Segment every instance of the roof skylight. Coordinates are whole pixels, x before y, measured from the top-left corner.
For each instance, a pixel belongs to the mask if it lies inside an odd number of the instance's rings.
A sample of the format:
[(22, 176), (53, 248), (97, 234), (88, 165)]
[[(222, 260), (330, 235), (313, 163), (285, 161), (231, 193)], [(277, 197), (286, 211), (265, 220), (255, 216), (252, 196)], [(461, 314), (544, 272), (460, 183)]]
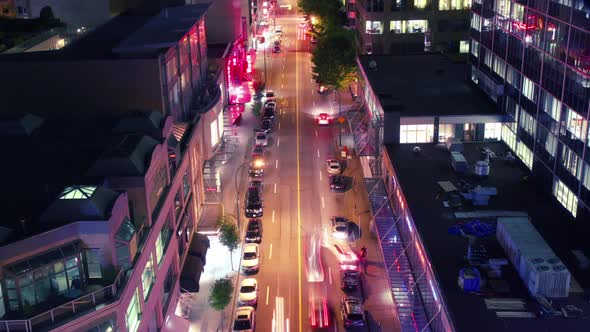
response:
[(61, 199), (89, 199), (97, 188), (96, 186), (69, 186), (71, 187), (66, 187), (59, 197)]

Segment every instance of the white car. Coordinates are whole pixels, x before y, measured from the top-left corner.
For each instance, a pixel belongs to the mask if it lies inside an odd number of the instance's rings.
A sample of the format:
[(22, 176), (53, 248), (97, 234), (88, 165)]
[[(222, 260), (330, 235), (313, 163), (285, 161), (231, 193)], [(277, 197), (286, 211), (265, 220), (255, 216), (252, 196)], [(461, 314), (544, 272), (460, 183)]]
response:
[(256, 323), (255, 314), (255, 309), (250, 306), (245, 306), (243, 307), (238, 307), (236, 310), (235, 318), (233, 326), (233, 331), (250, 332), (255, 330), (255, 321)]
[(268, 137), (266, 133), (262, 132), (257, 132), (256, 134), (255, 141), (255, 145), (258, 146), (267, 146), (268, 144)]
[(332, 228), (332, 236), (339, 239), (343, 239), (348, 238), (349, 234), (349, 222), (346, 218), (337, 216), (331, 218)]
[(258, 244), (254, 243), (251, 243), (244, 245), (242, 261), (242, 271), (246, 273), (255, 273), (259, 271), (259, 248)]
[(256, 278), (246, 278), (241, 282), (239, 290), (238, 303), (241, 307), (242, 305), (249, 306), (254, 306), (257, 304), (258, 292), (258, 286)]
[(282, 35), (282, 27), (280, 26), (276, 26), (275, 29), (275, 35)]
[(332, 174), (337, 175), (341, 173), (341, 167), (340, 162), (336, 159), (328, 159), (326, 162), (327, 170), (329, 174)]

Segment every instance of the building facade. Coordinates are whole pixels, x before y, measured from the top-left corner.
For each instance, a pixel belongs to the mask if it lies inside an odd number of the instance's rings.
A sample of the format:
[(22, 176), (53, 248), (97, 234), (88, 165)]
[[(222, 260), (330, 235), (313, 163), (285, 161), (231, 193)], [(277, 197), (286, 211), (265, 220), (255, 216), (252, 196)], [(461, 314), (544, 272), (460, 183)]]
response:
[[(468, 34), (469, 12), (472, 0), (353, 0), (348, 3), (348, 18), (355, 20), (360, 41), (364, 48), (364, 52), (368, 54), (412, 54), (430, 51), (457, 53), (467, 53), (469, 42)], [(350, 12), (351, 7), (356, 7), (356, 15)]]
[(471, 38), (470, 59), (472, 66), (472, 80), (506, 112), (507, 120), (502, 127), (502, 138), (531, 171), (534, 178), (562, 204), (574, 217), (587, 218), (590, 205), (590, 136), (588, 124), (590, 104), (590, 3), (582, 0), (562, 1), (556, 0), (517, 1), (505, 0), (478, 0), (473, 3), (470, 34)]

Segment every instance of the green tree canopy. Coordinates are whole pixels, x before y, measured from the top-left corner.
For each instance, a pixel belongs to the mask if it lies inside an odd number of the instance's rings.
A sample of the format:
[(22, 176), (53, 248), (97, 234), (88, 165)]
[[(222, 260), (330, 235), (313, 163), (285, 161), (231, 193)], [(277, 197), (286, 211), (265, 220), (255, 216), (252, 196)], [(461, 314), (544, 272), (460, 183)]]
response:
[(319, 83), (327, 87), (337, 90), (349, 83), (355, 71), (356, 65), (356, 59), (354, 37), (354, 32), (342, 29), (335, 29), (327, 32), (326, 35), (319, 39), (317, 45), (312, 54), (313, 74), (314, 79)]
[(218, 222), (220, 229), (219, 241), (225, 246), (232, 252), (237, 249), (240, 241), (236, 223), (232, 219), (227, 216), (222, 216)]
[(211, 307), (218, 311), (222, 311), (230, 303), (234, 289), (231, 280), (232, 279), (224, 278), (216, 280), (210, 292), (208, 301)]
[(343, 25), (344, 19), (343, 13), (340, 9), (342, 8), (342, 3), (338, 0), (298, 0), (298, 5), (301, 11), (306, 14), (315, 16), (320, 20), (314, 27), (319, 31), (323, 31), (331, 29), (333, 27), (339, 27)]

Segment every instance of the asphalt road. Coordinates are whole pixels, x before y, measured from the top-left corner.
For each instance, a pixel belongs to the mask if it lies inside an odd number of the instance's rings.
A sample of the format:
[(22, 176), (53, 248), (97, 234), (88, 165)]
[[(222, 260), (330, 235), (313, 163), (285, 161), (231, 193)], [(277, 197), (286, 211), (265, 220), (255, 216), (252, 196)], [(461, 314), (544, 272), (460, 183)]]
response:
[[(332, 95), (318, 95), (311, 76), (310, 43), (298, 29), (298, 23), (303, 20), (292, 14), (277, 16), (275, 24), (283, 27), (282, 52), (277, 54), (266, 51), (267, 89), (274, 90), (278, 100), (278, 117), (267, 148), (263, 198), (264, 214), (262, 218), (264, 226), (263, 240), (260, 246), (261, 256), (260, 271), (253, 276), (259, 281), (259, 295), (256, 322), (258, 331), (310, 331), (309, 298), (312, 291), (328, 298), (331, 321), (328, 331), (345, 331), (339, 316), (339, 302), (345, 294), (340, 289), (339, 264), (333, 248), (334, 240), (331, 236), (330, 217), (345, 210), (344, 194), (330, 193), (325, 163), (326, 158), (334, 157), (337, 127), (318, 127), (314, 121), (314, 116), (321, 111), (337, 115), (331, 105)], [(321, 239), (320, 256), (323, 269), (323, 282), (308, 283), (306, 268), (310, 239), (314, 234)], [(345, 246), (349, 243), (340, 243)]]

